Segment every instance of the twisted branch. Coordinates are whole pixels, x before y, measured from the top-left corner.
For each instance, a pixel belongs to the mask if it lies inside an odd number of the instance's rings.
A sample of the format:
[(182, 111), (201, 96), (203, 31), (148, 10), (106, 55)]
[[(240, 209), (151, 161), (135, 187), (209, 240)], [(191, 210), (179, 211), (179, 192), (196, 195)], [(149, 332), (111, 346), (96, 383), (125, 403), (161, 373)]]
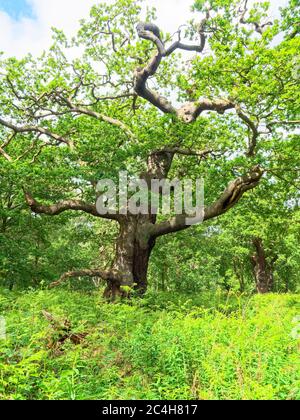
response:
[(196, 120), (203, 111), (215, 111), (219, 113), (223, 113), (227, 110), (235, 107), (231, 101), (224, 99), (211, 100), (207, 99), (201, 99), (197, 101), (188, 103), (177, 109), (170, 101), (148, 87), (147, 84), (149, 78), (155, 75), (161, 63), (163, 58), (168, 56), (178, 49), (200, 53), (205, 49), (206, 37), (204, 33), (204, 29), (206, 22), (209, 18), (209, 11), (206, 17), (201, 23), (199, 27), (200, 45), (187, 45), (182, 43), (180, 37), (179, 31), (179, 40), (174, 43), (167, 49), (165, 47), (157, 33), (152, 32), (138, 28), (138, 35), (142, 38), (150, 41), (155, 44), (157, 48), (157, 52), (144, 68), (137, 68), (135, 72), (134, 83), (134, 89), (137, 95), (149, 102), (163, 112), (175, 115), (186, 123), (190, 123)]

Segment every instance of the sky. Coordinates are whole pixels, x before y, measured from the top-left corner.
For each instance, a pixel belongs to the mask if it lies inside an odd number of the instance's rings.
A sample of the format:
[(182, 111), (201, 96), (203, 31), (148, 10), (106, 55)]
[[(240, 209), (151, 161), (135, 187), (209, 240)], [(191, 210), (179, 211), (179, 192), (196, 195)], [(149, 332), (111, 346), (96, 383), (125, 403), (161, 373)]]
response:
[[(66, 34), (70, 36), (75, 34), (79, 26), (79, 20), (88, 16), (91, 6), (97, 2), (97, 0), (0, 0), (0, 51), (4, 52), (6, 56), (15, 56), (20, 57), (29, 52), (35, 55), (39, 54), (51, 44), (51, 28), (55, 27), (59, 29), (63, 29)], [(193, 0), (145, 0), (146, 5), (157, 7), (158, 23), (166, 32), (174, 33), (182, 23), (186, 22), (191, 16), (190, 10)], [(273, 10), (277, 10), (280, 5), (286, 4), (287, 0), (271, 0)], [(110, 4), (113, 0), (105, 0)]]

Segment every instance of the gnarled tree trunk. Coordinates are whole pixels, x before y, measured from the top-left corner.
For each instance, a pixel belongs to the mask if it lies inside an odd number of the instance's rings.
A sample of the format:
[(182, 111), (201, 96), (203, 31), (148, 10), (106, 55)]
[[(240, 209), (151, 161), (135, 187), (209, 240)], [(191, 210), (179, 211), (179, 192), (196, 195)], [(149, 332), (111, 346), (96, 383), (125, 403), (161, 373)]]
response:
[(117, 240), (115, 257), (111, 269), (112, 277), (106, 282), (108, 283), (104, 293), (104, 297), (113, 300), (117, 297), (126, 295), (126, 286), (137, 291), (140, 294), (146, 293), (147, 287), (147, 278), (150, 256), (155, 243), (153, 240), (148, 240), (144, 241), (141, 235), (140, 228), (143, 224), (139, 225), (139, 221), (141, 217), (136, 216), (132, 216), (124, 219), (120, 224), (120, 228), (119, 235)]
[[(116, 245), (116, 254), (110, 271), (114, 274), (109, 281), (104, 293), (105, 297), (113, 300), (118, 296), (122, 296), (127, 293), (122, 290), (122, 286), (128, 286), (132, 288), (142, 295), (147, 291), (147, 277), (150, 257), (155, 244), (155, 238), (148, 233), (148, 226), (153, 226), (156, 222), (156, 215), (151, 214), (151, 204), (149, 203), (148, 215), (128, 215), (118, 219), (120, 227), (119, 234)], [(147, 171), (140, 175), (140, 179), (145, 180), (150, 189), (152, 179), (156, 179), (160, 180), (167, 177), (174, 157), (174, 153), (159, 151), (150, 155), (147, 166)]]

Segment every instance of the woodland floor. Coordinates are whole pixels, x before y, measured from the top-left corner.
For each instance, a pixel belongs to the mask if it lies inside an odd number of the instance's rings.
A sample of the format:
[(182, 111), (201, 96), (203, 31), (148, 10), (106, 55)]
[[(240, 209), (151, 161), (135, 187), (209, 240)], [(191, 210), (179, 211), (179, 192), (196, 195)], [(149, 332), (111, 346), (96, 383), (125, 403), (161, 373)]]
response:
[[(150, 294), (142, 300), (116, 304), (106, 304), (97, 292), (90, 293), (61, 290), (33, 291), (17, 293), (2, 290), (0, 296), (0, 315), (6, 319), (7, 338), (0, 340), (0, 399), (72, 399), (77, 400), (98, 399), (215, 399), (300, 400), (300, 367), (299, 362), (300, 338), (300, 295), (285, 295), (247, 296), (215, 294), (203, 294), (196, 298), (180, 295)], [(63, 344), (58, 343), (64, 334), (58, 327), (54, 329), (42, 314), (43, 310), (52, 314), (61, 325), (66, 319), (70, 320), (72, 333), (84, 338), (76, 345), (69, 339), (62, 340)]]

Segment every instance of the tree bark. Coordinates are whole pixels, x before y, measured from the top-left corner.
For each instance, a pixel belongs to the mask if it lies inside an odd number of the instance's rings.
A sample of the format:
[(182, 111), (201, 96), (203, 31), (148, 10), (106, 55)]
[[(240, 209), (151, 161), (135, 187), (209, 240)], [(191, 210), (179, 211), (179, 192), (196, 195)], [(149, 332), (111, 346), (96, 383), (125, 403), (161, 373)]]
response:
[(147, 289), (147, 278), (150, 256), (156, 242), (153, 239), (145, 240), (141, 232), (141, 228), (145, 223), (138, 223), (146, 216), (132, 216), (125, 219), (120, 224), (120, 230), (116, 245), (116, 251), (114, 260), (111, 269), (112, 277), (108, 279), (108, 283), (104, 293), (104, 297), (113, 301), (119, 296), (122, 297), (126, 296), (128, 293), (126, 289), (127, 287), (136, 291), (138, 294), (143, 295)]
[(263, 246), (263, 242), (261, 238), (254, 238), (252, 242), (256, 252), (251, 258), (253, 266), (254, 275), (256, 283), (256, 289), (259, 294), (265, 294), (271, 292), (273, 287), (274, 280), (272, 268), (268, 262), (266, 258), (266, 254)]
[[(153, 249), (155, 245), (156, 240), (151, 233), (151, 229), (156, 223), (157, 216), (152, 214), (149, 207), (149, 211), (147, 215), (127, 215), (126, 217), (119, 219), (120, 230), (116, 245), (116, 251), (114, 260), (110, 271), (115, 274), (109, 281), (104, 293), (104, 297), (113, 300), (118, 296), (123, 296), (127, 294), (122, 290), (122, 286), (127, 286), (135, 290), (139, 295), (143, 295), (146, 291), (148, 286), (147, 277), (150, 258)], [(162, 179), (167, 177), (174, 157), (175, 152), (161, 151), (157, 151), (149, 156), (147, 164), (147, 171), (139, 175), (140, 179), (144, 180), (150, 188), (152, 179)]]

